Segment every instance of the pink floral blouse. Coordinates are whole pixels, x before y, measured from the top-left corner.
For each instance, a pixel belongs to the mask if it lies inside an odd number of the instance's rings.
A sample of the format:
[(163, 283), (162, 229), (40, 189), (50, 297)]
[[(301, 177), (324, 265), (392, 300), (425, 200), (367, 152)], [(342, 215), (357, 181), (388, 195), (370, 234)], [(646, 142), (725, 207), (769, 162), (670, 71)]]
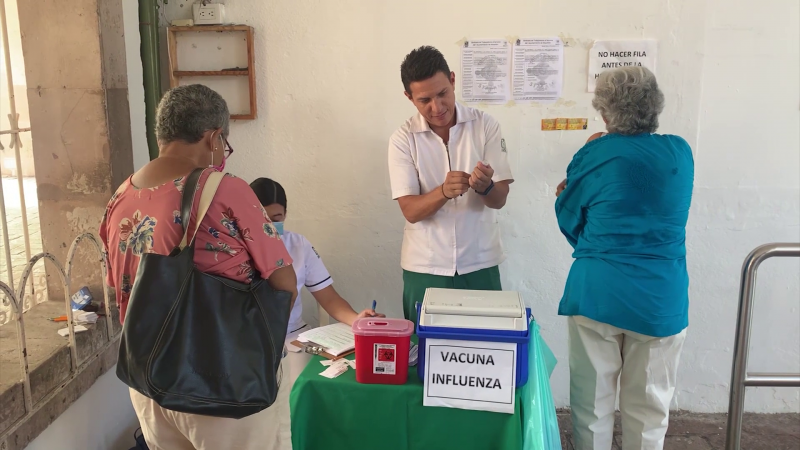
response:
[[(241, 179), (229, 175), (224, 177), (197, 234), (195, 245), (195, 262), (199, 270), (243, 282), (250, 282), (257, 273), (262, 278), (267, 278), (277, 269), (291, 264), (292, 260), (278, 234), (251, 188)], [(167, 255), (180, 243), (183, 235), (180, 210), (185, 177), (154, 188), (138, 189), (131, 184), (130, 178), (121, 185), (109, 202), (99, 232), (108, 254), (107, 284), (115, 290), (120, 312), (120, 322), (124, 321), (128, 302), (141, 255), (148, 253)], [(190, 232), (194, 230), (200, 195), (198, 189), (189, 223)], [(208, 169), (202, 175), (199, 181), (203, 187), (212, 170)]]

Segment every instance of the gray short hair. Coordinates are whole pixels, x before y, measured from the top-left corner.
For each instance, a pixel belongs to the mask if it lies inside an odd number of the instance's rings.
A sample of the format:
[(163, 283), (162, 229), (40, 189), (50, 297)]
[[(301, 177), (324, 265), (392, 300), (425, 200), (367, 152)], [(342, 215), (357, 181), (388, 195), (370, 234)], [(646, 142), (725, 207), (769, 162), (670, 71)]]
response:
[(624, 135), (634, 135), (644, 133), (654, 133), (659, 127), (658, 117), (664, 107), (664, 96), (658, 87), (655, 75), (648, 68), (637, 66), (628, 66), (601, 73), (596, 83), (595, 96), (592, 102), (593, 107), (606, 119), (608, 132)]
[(221, 128), (224, 136), (228, 136), (230, 114), (225, 100), (215, 91), (203, 85), (196, 84), (176, 87), (166, 92), (159, 103), (156, 116), (156, 136), (160, 144), (176, 141), (183, 141), (189, 143), (199, 142), (205, 132)]

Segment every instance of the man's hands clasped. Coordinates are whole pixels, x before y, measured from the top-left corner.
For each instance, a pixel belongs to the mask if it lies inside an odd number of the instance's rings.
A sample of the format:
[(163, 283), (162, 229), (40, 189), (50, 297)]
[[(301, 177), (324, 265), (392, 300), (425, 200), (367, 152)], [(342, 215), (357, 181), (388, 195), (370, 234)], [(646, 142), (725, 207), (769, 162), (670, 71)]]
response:
[(442, 185), (442, 192), (445, 198), (451, 200), (465, 193), (469, 190), (470, 175), (465, 172), (459, 171), (452, 171), (447, 174), (445, 181)]
[(482, 162), (479, 162), (471, 174), (461, 171), (452, 171), (447, 174), (445, 181), (442, 185), (442, 193), (444, 197), (450, 200), (462, 195), (472, 189), (480, 193), (485, 192), (491, 184), (494, 171), (491, 166)]
[(479, 161), (470, 177), (469, 184), (472, 189), (479, 193), (483, 193), (488, 189), (492, 182), (492, 178), (494, 174), (493, 168), (489, 165)]

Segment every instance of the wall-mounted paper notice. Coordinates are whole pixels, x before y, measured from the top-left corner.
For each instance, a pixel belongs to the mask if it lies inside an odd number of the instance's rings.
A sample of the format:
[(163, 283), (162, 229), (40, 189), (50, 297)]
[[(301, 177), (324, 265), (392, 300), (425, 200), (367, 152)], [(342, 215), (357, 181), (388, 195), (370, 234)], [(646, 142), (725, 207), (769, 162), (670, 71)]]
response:
[(522, 38), (516, 40), (513, 50), (513, 95), (515, 102), (528, 102), (553, 103), (561, 96), (563, 80), (563, 43), (559, 37), (551, 38)]
[(511, 81), (510, 72), (511, 46), (508, 41), (501, 39), (494, 40), (473, 40), (464, 42), (462, 49), (462, 75), (461, 79), (462, 99), (465, 103), (477, 103), (506, 104), (510, 97), (510, 85)]
[(656, 63), (657, 40), (622, 40), (620, 41), (596, 41), (590, 51), (588, 75), (588, 92), (594, 92), (598, 75), (606, 70), (629, 66), (643, 66), (655, 73)]

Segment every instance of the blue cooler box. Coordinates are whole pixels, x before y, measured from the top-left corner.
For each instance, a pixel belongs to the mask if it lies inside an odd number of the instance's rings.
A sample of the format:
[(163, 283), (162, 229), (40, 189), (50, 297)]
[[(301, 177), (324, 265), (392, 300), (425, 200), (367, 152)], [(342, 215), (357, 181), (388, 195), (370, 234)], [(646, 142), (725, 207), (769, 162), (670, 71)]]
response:
[(513, 343), (517, 343), (516, 366), (516, 388), (524, 386), (528, 379), (528, 358), (529, 324), (532, 319), (530, 308), (525, 308), (519, 293), (511, 291), (472, 291), (428, 288), (422, 304), (417, 304), (417, 324), (416, 333), (419, 339), (419, 355), (417, 369), (419, 379), (425, 381), (425, 339), (440, 339)]

